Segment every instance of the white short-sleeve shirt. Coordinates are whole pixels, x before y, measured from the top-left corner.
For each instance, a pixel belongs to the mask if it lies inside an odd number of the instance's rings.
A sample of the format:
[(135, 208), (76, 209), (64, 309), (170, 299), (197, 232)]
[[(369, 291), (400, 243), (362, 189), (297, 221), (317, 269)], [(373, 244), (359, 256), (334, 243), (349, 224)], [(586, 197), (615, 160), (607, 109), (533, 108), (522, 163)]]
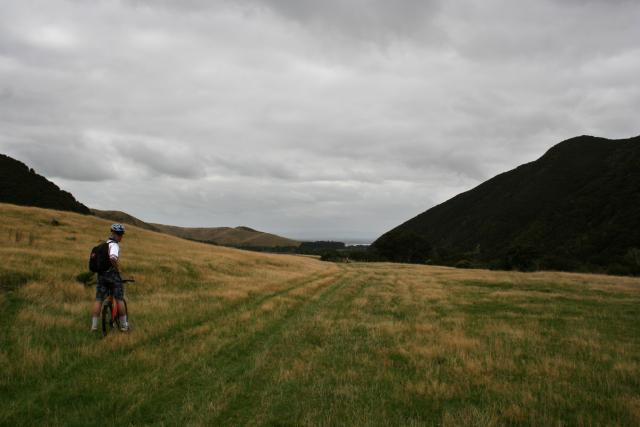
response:
[(119, 246), (118, 242), (113, 240), (109, 240), (109, 257), (112, 259), (118, 260), (119, 256)]

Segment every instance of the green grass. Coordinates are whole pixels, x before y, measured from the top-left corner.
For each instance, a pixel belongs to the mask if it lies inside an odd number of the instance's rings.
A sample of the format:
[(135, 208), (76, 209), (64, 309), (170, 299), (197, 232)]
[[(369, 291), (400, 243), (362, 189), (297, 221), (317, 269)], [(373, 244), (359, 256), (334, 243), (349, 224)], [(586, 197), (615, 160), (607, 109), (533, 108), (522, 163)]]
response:
[[(87, 253), (109, 223), (73, 214), (0, 205), (5, 222), (0, 231), (36, 235), (37, 239), (14, 239), (0, 243), (5, 266), (0, 273), (0, 425), (11, 425), (397, 425), (638, 425), (640, 418), (640, 280), (628, 278), (554, 273), (527, 274), (392, 264), (330, 264), (306, 257), (265, 255), (197, 244), (142, 230), (129, 230), (122, 247), (124, 269), (138, 281), (127, 289), (133, 331), (101, 339), (89, 333), (89, 310), (95, 291), (74, 279), (85, 268)], [(54, 214), (61, 225), (50, 225)], [(55, 240), (56, 251), (45, 244)], [(64, 239), (74, 231), (75, 240)]]

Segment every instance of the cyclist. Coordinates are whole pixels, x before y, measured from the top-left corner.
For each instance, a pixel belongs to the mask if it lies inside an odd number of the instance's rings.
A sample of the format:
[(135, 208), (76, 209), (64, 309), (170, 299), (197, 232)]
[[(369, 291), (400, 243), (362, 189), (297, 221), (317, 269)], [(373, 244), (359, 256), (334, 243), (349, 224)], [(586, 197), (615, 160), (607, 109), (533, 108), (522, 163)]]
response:
[(98, 327), (98, 318), (102, 304), (107, 295), (110, 288), (118, 306), (120, 327), (123, 332), (129, 329), (124, 303), (123, 305), (124, 293), (123, 284), (120, 275), (119, 255), (120, 255), (119, 243), (121, 242), (125, 232), (123, 224), (113, 224), (111, 227), (111, 235), (107, 241), (109, 245), (109, 259), (111, 263), (111, 267), (103, 273), (98, 273), (98, 279), (96, 287), (96, 300), (93, 307), (91, 331), (97, 331)]

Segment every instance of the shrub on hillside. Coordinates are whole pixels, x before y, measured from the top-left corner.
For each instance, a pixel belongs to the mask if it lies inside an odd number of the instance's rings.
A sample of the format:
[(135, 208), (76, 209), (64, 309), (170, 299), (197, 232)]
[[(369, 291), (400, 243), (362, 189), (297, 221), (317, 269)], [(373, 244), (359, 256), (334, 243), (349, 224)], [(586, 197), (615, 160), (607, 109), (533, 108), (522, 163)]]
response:
[(340, 252), (336, 250), (329, 250), (331, 251), (326, 251), (322, 253), (320, 258), (322, 261), (337, 262), (345, 262), (349, 261), (347, 255)]
[(634, 247), (630, 248), (629, 248), (625, 256), (625, 261), (631, 266), (640, 268), (640, 249)]
[(529, 271), (534, 271), (539, 270), (541, 255), (537, 249), (531, 246), (514, 245), (508, 250), (505, 257), (505, 267), (510, 270)]
[(473, 263), (474, 262), (464, 259), (455, 263), (455, 267), (458, 268), (467, 269), (474, 268), (478, 267)]
[(326, 251), (322, 254), (320, 259), (324, 261), (339, 262), (376, 262), (385, 261), (379, 255), (379, 254), (372, 250), (366, 251), (360, 249), (352, 250), (336, 250)]
[(392, 261), (412, 263), (425, 263), (431, 251), (431, 246), (427, 240), (418, 233), (411, 231), (405, 231), (393, 232), (393, 231), (385, 235), (375, 242), (374, 248), (381, 258)]
[(323, 251), (345, 249), (345, 242), (329, 241), (314, 241), (312, 242), (302, 242), (298, 248), (301, 253), (317, 253)]

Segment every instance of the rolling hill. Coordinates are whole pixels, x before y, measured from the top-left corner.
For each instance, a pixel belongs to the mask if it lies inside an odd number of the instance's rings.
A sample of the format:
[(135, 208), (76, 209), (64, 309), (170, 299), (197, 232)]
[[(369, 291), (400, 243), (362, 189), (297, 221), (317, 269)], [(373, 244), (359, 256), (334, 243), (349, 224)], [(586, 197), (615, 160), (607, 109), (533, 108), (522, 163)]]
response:
[(161, 224), (149, 223), (143, 221), (133, 216), (121, 211), (108, 211), (92, 209), (92, 213), (99, 217), (131, 225), (153, 231), (165, 233), (186, 239), (226, 246), (241, 247), (295, 247), (300, 246), (301, 242), (272, 234), (255, 230), (246, 226), (230, 227), (188, 228)]
[(623, 274), (640, 273), (640, 158), (640, 137), (616, 140), (586, 136), (580, 136), (562, 142), (551, 148), (539, 159), (497, 176), (468, 191), (432, 208), (386, 233), (374, 242), (373, 248), (389, 260), (419, 262), (429, 260), (436, 263), (487, 266), (502, 268), (604, 271)]
[(8, 156), (0, 154), (0, 202), (27, 206), (31, 206), (76, 212), (83, 214), (90, 214), (90, 209), (76, 200), (72, 195), (37, 173), (23, 163)]
[(127, 225), (131, 225), (148, 230), (153, 231), (159, 231), (156, 227), (137, 218), (131, 215), (121, 211), (111, 210), (100, 210), (91, 208), (91, 213), (96, 216), (105, 219), (115, 222), (122, 223)]
[(244, 247), (295, 247), (299, 246), (301, 242), (272, 234), (255, 230), (245, 226), (233, 227), (198, 228), (180, 227), (153, 223), (151, 225), (162, 232), (191, 240), (216, 244), (225, 246)]

